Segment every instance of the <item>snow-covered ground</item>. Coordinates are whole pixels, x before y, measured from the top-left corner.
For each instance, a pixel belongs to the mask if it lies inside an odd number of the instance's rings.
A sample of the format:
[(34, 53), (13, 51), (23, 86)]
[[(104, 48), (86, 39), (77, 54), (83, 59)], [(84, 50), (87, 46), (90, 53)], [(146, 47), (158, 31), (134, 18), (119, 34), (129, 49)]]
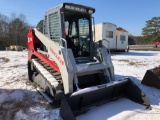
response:
[[(17, 120), (60, 120), (59, 113), (59, 109), (52, 108), (42, 96), (36, 91), (34, 87), (28, 83), (27, 72), (27, 51), (20, 52), (6, 51), (0, 51), (0, 120), (8, 120), (12, 119)], [(128, 53), (122, 53), (112, 54), (112, 59), (115, 69), (115, 76), (117, 80), (126, 77), (130, 77), (142, 90), (142, 91), (146, 93), (150, 100), (150, 102), (153, 108), (152, 110), (146, 110), (144, 106), (134, 103), (127, 99), (121, 99), (106, 104), (98, 108), (94, 108), (88, 112), (89, 117), (83, 116), (78, 116), (77, 119), (81, 119), (85, 120), (84, 117), (88, 120), (94, 120), (98, 118), (98, 120), (107, 120), (105, 119), (114, 120), (122, 120), (126, 119), (131, 120), (156, 120), (160, 119), (160, 90), (150, 87), (142, 85), (141, 81), (147, 69), (150, 69), (160, 65), (160, 52), (152, 51), (131, 51)]]

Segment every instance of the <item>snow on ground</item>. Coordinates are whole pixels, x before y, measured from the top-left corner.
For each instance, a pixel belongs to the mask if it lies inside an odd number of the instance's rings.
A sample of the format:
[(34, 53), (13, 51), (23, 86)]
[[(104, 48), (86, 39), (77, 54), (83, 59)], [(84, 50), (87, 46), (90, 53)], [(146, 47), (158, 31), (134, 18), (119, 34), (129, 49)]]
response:
[[(21, 119), (28, 120), (60, 120), (59, 113), (59, 109), (52, 108), (42, 96), (36, 91), (34, 87), (28, 83), (27, 72), (27, 51), (20, 52), (10, 51), (0, 51), (0, 119), (7, 120), (13, 119), (14, 120), (23, 120)], [(86, 120), (83, 118), (84, 116), (87, 120), (94, 120), (98, 117), (98, 120), (107, 120), (105, 119), (114, 120), (143, 120), (156, 120), (160, 118), (160, 90), (150, 87), (142, 85), (141, 81), (147, 69), (151, 69), (155, 67), (160, 65), (160, 52), (152, 51), (131, 51), (128, 53), (115, 53), (111, 55), (112, 59), (115, 69), (115, 76), (116, 80), (118, 80), (126, 77), (130, 77), (142, 90), (142, 91), (146, 93), (150, 100), (150, 102), (153, 108), (152, 110), (146, 110), (144, 106), (134, 103), (127, 99), (121, 99), (106, 104), (98, 108), (96, 107), (88, 111), (88, 118), (85, 117), (87, 115), (77, 117), (78, 120), (81, 119)], [(94, 113), (91, 115), (89, 114)]]
[(0, 120), (51, 120), (58, 120), (59, 118), (59, 109), (53, 109), (41, 95), (35, 90), (34, 86), (32, 86), (28, 83), (27, 68), (27, 51), (20, 52), (10, 51), (0, 51)]
[(146, 72), (146, 70), (154, 68), (160, 66), (160, 51), (132, 51), (128, 53), (114, 54), (112, 56), (113, 63), (115, 68), (115, 72), (116, 76), (115, 76), (117, 80), (122, 78), (127, 77), (131, 78), (142, 90), (144, 92), (145, 92), (150, 99), (151, 104), (154, 105), (159, 105), (160, 103), (160, 90), (146, 86), (145, 86), (141, 84), (141, 80), (142, 80)]

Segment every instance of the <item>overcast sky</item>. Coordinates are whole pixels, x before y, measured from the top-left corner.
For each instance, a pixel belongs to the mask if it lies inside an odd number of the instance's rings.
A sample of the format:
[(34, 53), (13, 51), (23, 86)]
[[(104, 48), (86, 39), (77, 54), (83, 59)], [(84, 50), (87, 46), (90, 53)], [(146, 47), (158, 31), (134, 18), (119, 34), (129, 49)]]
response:
[(70, 2), (84, 5), (93, 7), (97, 10), (96, 11), (93, 15), (95, 18), (95, 22), (97, 23), (106, 22), (110, 22), (117, 25), (119, 27), (121, 27), (127, 30), (130, 34), (137, 35), (141, 35), (142, 31), (142, 29), (145, 25), (147, 20), (151, 19), (151, 18), (156, 16), (160, 16), (160, 0), (64, 0), (14, 0), (1, 0), (0, 7), (0, 13), (6, 15), (10, 18), (11, 13), (21, 14), (21, 13), (25, 15), (29, 24), (36, 26), (38, 22), (42, 19), (43, 19), (45, 11), (64, 2)]

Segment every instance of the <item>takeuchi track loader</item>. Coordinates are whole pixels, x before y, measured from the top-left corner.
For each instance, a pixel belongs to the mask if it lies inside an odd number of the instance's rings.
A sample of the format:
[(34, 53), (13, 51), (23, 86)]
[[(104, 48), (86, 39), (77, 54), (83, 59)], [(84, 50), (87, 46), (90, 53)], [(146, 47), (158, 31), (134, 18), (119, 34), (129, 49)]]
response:
[(150, 106), (148, 99), (146, 96), (134, 82), (128, 78), (123, 79), (115, 82), (114, 73), (114, 67), (112, 63), (110, 54), (109, 49), (102, 45), (102, 39), (98, 42), (94, 42), (93, 38), (92, 29), (92, 15), (95, 11), (95, 9), (90, 7), (85, 6), (71, 3), (64, 3), (47, 11), (45, 14), (43, 26), (43, 33), (35, 29), (30, 28), (28, 34), (28, 70), (29, 80), (38, 85), (54, 102), (61, 101), (60, 113), (61, 117), (65, 120), (74, 120), (76, 115), (82, 114), (92, 106), (96, 106), (119, 98), (124, 97), (129, 99), (140, 104), (142, 104), (148, 107)]

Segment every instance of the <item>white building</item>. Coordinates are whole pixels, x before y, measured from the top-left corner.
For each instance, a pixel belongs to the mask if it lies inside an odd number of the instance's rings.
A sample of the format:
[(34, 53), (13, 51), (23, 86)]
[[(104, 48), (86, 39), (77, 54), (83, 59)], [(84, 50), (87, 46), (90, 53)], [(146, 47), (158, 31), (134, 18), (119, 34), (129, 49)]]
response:
[(95, 41), (103, 40), (103, 44), (107, 49), (108, 47), (108, 42), (102, 39), (105, 39), (109, 41), (110, 46), (110, 50), (113, 51), (122, 50), (124, 50), (122, 51), (127, 50), (128, 44), (128, 32), (126, 31), (119, 31), (121, 30), (117, 31), (116, 28), (117, 30), (117, 26), (114, 24), (106, 22), (103, 23), (95, 24)]
[(118, 50), (122, 50), (123, 51), (128, 49), (128, 32), (125, 30), (116, 30), (116, 39), (117, 43), (116, 46), (117, 44), (116, 49)]
[[(116, 45), (116, 30), (117, 26), (111, 23), (106, 22), (104, 23), (95, 24), (95, 41), (97, 41), (105, 39), (109, 41), (110, 43), (110, 49), (115, 49)], [(105, 41), (103, 41), (103, 45), (108, 48), (108, 43)]]

